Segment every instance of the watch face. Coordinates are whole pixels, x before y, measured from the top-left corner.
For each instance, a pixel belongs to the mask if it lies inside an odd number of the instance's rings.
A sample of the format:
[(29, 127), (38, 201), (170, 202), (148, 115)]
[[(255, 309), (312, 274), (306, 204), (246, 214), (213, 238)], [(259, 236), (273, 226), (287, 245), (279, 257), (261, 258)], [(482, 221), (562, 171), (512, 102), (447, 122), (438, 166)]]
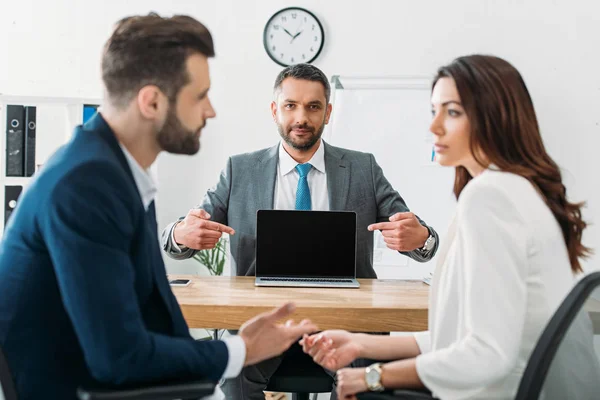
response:
[(427, 238), (424, 248), (425, 246), (425, 250), (429, 251), (429, 250), (433, 249), (433, 248), (435, 244), (435, 237), (433, 236), (429, 236), (428, 240)]
[(296, 7), (289, 7), (281, 10), (273, 15), (267, 23), (264, 30), (264, 47), (271, 59), (280, 65), (285, 66), (300, 63), (309, 63), (315, 60), (320, 53), (324, 43), (324, 32), (321, 24), (317, 18), (310, 12), (304, 9)]
[(378, 384), (379, 383), (380, 375), (376, 369), (372, 368), (370, 368), (366, 374), (365, 378), (368, 386), (371, 387)]

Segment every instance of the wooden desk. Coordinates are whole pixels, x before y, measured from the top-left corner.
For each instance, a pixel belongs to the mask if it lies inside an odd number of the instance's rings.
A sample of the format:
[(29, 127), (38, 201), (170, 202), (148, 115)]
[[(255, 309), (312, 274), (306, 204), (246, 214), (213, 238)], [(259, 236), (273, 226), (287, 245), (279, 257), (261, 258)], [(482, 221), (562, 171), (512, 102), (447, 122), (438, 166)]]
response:
[(169, 275), (169, 279), (186, 278), (193, 280), (188, 287), (173, 287), (173, 291), (181, 307), (184, 316), (190, 328), (238, 329), (242, 323), (258, 314), (289, 301), (295, 302), (297, 308), (292, 318), (298, 322), (304, 318), (309, 318), (318, 325), (320, 329), (341, 329), (364, 332), (415, 331), (427, 330), (428, 300), (428, 286), (420, 281), (382, 280), (359, 279), (361, 289), (254, 287), (254, 277), (227, 277), (175, 275)]

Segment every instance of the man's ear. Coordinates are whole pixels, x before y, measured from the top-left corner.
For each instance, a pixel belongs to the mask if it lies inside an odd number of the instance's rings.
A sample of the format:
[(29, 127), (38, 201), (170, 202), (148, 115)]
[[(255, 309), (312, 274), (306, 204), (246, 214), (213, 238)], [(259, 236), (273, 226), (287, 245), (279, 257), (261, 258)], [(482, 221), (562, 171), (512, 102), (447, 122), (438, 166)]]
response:
[(329, 103), (326, 108), (325, 124), (328, 124), (329, 122), (332, 110), (332, 105), (333, 104)]
[(272, 115), (274, 121), (277, 122), (277, 105), (275, 101), (272, 101), (271, 105), (271, 109)]
[(165, 105), (163, 104), (166, 100), (166, 97), (158, 87), (154, 85), (147, 85), (140, 89), (137, 96), (137, 105), (143, 117), (150, 120), (159, 120), (164, 112)]

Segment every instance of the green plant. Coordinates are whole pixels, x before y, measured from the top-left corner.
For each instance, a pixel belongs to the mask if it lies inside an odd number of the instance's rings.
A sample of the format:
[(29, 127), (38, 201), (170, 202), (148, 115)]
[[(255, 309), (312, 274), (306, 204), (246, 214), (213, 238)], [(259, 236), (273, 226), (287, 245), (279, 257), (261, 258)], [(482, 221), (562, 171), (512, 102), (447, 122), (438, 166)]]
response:
[(226, 260), (227, 252), (227, 244), (228, 240), (226, 238), (222, 237), (217, 243), (215, 247), (211, 249), (201, 250), (196, 253), (193, 258), (200, 263), (206, 267), (211, 275), (222, 275), (224, 266)]

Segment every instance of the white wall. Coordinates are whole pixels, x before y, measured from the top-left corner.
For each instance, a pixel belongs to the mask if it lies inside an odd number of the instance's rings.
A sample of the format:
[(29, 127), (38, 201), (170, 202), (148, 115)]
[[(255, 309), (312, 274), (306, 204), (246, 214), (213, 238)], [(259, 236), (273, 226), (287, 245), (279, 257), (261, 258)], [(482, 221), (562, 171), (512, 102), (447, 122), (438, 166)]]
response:
[[(210, 93), (219, 117), (209, 122), (203, 134), (201, 154), (193, 157), (161, 155), (159, 159), (159, 223), (163, 226), (188, 210), (216, 180), (229, 155), (276, 144), (278, 136), (270, 117), (271, 85), (280, 68), (268, 58), (262, 46), (262, 28), (275, 10), (291, 5), (302, 6), (314, 12), (324, 24), (326, 37), (323, 53), (316, 63), (328, 75), (412, 75), (433, 74), (437, 67), (460, 55), (477, 52), (494, 54), (508, 59), (521, 71), (533, 95), (546, 144), (552, 156), (565, 170), (565, 178), (571, 198), (588, 201), (585, 217), (592, 222), (600, 223), (600, 188), (595, 157), (600, 145), (600, 24), (596, 23), (600, 8), (597, 2), (579, 0), (493, 1), (476, 0), (438, 1), (376, 0), (366, 2), (303, 0), (294, 1), (268, 0), (161, 1), (143, 0), (89, 2), (70, 0), (21, 0), (17, 2), (2, 1), (0, 8), (0, 92), (5, 94), (86, 97), (101, 97), (99, 73), (100, 50), (115, 21), (126, 15), (151, 11), (190, 14), (205, 23), (214, 34), (217, 56), (211, 63), (213, 88)], [(168, 261), (171, 272), (201, 271), (193, 261), (176, 262)], [(585, 233), (586, 244), (600, 247), (600, 229), (594, 225)], [(588, 263), (588, 268), (599, 268), (596, 263)]]

